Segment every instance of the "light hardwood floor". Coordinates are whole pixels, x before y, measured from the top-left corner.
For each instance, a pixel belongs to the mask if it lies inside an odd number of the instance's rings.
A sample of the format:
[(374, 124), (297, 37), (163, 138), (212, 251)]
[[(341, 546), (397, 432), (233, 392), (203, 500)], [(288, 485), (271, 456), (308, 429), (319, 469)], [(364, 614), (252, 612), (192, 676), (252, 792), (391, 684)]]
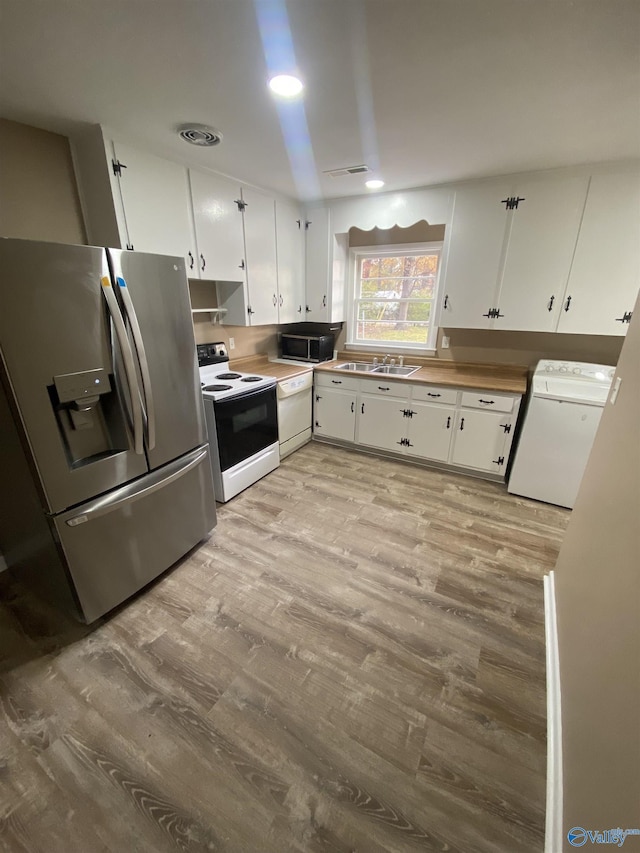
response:
[(53, 613), (5, 575), (0, 576), (0, 846), (11, 853), (74, 853), (188, 851), (370, 853), (437, 850), (458, 853), (539, 853), (543, 846), (545, 786), (545, 677), (542, 574), (553, 568), (569, 512), (509, 495), (503, 486), (312, 443), (284, 461), (280, 468), (219, 510), (219, 524), (213, 536), (138, 598), (89, 630)]

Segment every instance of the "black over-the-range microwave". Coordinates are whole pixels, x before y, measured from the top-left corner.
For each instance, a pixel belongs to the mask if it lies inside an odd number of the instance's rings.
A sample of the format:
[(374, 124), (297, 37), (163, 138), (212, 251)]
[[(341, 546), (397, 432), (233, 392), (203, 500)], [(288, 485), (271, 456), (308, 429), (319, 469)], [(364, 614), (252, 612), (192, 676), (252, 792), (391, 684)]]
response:
[(286, 334), (281, 335), (282, 358), (313, 362), (321, 362), (333, 359), (334, 336), (329, 334), (316, 336), (310, 335)]

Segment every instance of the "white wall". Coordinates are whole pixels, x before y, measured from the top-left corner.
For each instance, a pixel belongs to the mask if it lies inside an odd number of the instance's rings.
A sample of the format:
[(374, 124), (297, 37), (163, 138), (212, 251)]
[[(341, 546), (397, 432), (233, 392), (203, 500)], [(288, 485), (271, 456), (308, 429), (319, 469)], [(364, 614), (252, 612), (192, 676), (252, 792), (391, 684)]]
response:
[[(556, 588), (562, 707), (564, 800), (563, 837), (565, 851), (573, 850), (565, 835), (574, 825), (587, 829), (640, 828), (640, 559), (640, 299), (621, 352), (616, 377), (623, 379), (615, 405), (607, 402), (556, 566)], [(623, 849), (640, 850), (640, 838), (627, 838)]]

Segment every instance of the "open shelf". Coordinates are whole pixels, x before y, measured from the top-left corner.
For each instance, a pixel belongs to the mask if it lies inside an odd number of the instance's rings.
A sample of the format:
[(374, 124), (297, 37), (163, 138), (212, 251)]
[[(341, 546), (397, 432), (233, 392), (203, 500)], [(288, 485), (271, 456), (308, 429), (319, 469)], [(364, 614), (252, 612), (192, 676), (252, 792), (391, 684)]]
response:
[(223, 308), (201, 308), (199, 309), (191, 309), (191, 313), (194, 314), (206, 313), (210, 314), (211, 323), (214, 324), (220, 322), (221, 317), (227, 313), (227, 309)]

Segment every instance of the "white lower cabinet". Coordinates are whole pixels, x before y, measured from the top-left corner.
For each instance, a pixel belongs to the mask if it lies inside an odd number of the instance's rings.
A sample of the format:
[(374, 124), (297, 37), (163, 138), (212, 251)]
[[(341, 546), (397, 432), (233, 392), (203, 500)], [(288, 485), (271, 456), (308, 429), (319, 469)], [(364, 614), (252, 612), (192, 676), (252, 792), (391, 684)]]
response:
[(413, 401), (410, 408), (411, 415), (407, 422), (407, 441), (406, 452), (411, 455), (442, 462), (448, 462), (452, 437), (454, 433), (455, 407), (421, 403)]
[(404, 448), (406, 440), (407, 418), (404, 413), (408, 411), (409, 404), (406, 399), (374, 394), (361, 394), (358, 399), (357, 424), (357, 434), (356, 439), (359, 444), (399, 452)]
[(428, 460), (504, 478), (522, 395), (400, 383), (383, 383), (373, 379), (359, 379), (341, 374), (317, 373), (314, 397), (314, 432), (318, 437), (332, 438), (377, 450), (398, 453), (411, 458)]
[(507, 459), (506, 445), (512, 431), (511, 415), (493, 411), (486, 411), (462, 409), (457, 412), (454, 434), (453, 447), (450, 459), (451, 464), (499, 474), (505, 471)]
[(318, 435), (351, 442), (355, 441), (356, 408), (357, 396), (355, 392), (333, 390), (325, 387), (318, 387), (314, 394), (314, 433)]

